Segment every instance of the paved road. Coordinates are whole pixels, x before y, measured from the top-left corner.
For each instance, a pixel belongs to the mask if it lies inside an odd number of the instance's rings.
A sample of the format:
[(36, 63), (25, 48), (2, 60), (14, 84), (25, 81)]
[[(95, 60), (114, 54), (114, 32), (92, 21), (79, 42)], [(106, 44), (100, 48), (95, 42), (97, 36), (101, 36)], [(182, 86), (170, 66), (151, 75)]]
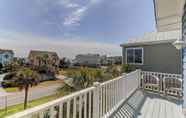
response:
[[(60, 86), (61, 88), (61, 84), (55, 84), (57, 85), (53, 85), (46, 87), (31, 89), (29, 93), (29, 100), (32, 100), (37, 99), (42, 97), (51, 95), (56, 93), (56, 91)], [(0, 99), (0, 109), (5, 108), (6, 104), (6, 100), (7, 102), (7, 106), (15, 105), (18, 104), (23, 103), (24, 99), (24, 91), (20, 92), (17, 92), (9, 94), (7, 98), (6, 96), (1, 96)]]
[(0, 96), (2, 96), (2, 95), (6, 94), (6, 93), (3, 88), (2, 89), (1, 82), (2, 82), (4, 77), (7, 73), (3, 74), (0, 74)]

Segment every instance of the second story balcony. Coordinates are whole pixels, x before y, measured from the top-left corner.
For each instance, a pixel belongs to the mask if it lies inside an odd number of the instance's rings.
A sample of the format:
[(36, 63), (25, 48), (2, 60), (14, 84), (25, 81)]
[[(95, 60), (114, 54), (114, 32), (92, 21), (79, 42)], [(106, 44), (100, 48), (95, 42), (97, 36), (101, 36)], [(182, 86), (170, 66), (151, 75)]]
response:
[(132, 72), (121, 76), (112, 80), (102, 83), (94, 82), (94, 86), (77, 92), (53, 101), (47, 103), (24, 111), (13, 115), (6, 118), (185, 118), (182, 114), (182, 101), (183, 91), (181, 75), (175, 74), (160, 73), (156, 72), (150, 72), (137, 70)]

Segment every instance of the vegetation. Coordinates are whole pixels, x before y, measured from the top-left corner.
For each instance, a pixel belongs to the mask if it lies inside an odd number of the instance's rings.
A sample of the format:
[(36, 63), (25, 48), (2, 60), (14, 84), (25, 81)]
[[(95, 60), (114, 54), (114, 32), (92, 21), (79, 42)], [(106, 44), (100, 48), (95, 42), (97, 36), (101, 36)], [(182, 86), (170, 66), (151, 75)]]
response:
[(62, 58), (59, 63), (59, 67), (62, 68), (68, 68), (69, 67), (71, 62), (69, 62), (71, 61), (66, 58)]
[[(56, 99), (65, 95), (65, 93), (62, 92), (58, 93), (56, 96), (56, 94), (40, 98), (41, 99), (34, 100), (29, 102), (28, 104), (28, 108), (31, 108), (36, 106), (39, 105), (43, 104)], [(0, 112), (0, 118), (4, 118), (6, 116), (11, 115), (13, 114), (24, 110), (24, 104), (20, 104), (12, 106), (8, 107), (5, 111), (5, 109), (1, 109)]]
[(3, 66), (1, 62), (0, 65), (0, 70), (2, 70)]
[(25, 92), (24, 105), (24, 109), (28, 108), (27, 107), (28, 95), (29, 87), (31, 87), (38, 84), (40, 76), (39, 78), (39, 76), (36, 72), (31, 70), (32, 69), (27, 68), (23, 68), (21, 69), (17, 72), (15, 77), (14, 78), (16, 86), (21, 90), (25, 89), (24, 90)]
[(119, 66), (114, 65), (110, 67), (110, 68), (112, 75), (113, 78), (117, 77), (121, 75), (120, 68)]
[[(103, 82), (105, 81), (113, 78), (111, 74), (105, 70), (104, 69), (96, 68), (80, 67), (82, 68), (74, 69), (64, 69), (63, 73), (69, 78), (66, 79), (68, 79), (66, 82), (65, 80), (65, 85), (60, 88), (59, 91), (60, 93), (60, 90), (65, 91), (68, 93), (69, 93), (82, 89), (89, 87), (93, 85), (93, 82)], [(69, 81), (67, 81), (71, 78), (72, 80), (72, 81), (69, 85)]]
[(13, 87), (9, 88), (5, 88), (4, 90), (7, 92), (17, 92), (18, 90), (18, 88), (16, 87)]
[(133, 70), (132, 67), (127, 64), (123, 64), (121, 68), (121, 72), (124, 73), (128, 73), (132, 71)]

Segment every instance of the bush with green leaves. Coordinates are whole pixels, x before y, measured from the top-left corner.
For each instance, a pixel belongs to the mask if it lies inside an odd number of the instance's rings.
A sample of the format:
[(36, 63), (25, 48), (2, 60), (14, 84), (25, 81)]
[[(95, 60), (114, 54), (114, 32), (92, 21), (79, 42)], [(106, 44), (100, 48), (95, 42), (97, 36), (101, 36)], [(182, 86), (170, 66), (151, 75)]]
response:
[(131, 66), (127, 64), (123, 64), (121, 68), (121, 72), (124, 73), (128, 73), (132, 71), (132, 66)]

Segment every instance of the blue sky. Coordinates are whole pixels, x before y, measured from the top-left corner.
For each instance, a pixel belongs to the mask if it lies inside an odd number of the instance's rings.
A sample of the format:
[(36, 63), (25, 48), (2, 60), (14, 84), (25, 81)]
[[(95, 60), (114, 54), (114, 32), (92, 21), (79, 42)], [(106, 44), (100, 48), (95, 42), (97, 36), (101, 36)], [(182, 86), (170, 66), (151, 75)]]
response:
[(145, 31), (146, 32), (151, 32), (155, 30), (155, 24), (153, 6), (153, 0), (0, 0), (0, 48), (10, 48), (14, 50), (17, 56), (27, 56), (30, 49), (57, 51), (61, 57), (66, 56), (71, 58), (80, 53), (97, 53), (111, 55), (121, 55), (121, 49), (118, 44), (125, 42), (129, 38), (143, 35)]

